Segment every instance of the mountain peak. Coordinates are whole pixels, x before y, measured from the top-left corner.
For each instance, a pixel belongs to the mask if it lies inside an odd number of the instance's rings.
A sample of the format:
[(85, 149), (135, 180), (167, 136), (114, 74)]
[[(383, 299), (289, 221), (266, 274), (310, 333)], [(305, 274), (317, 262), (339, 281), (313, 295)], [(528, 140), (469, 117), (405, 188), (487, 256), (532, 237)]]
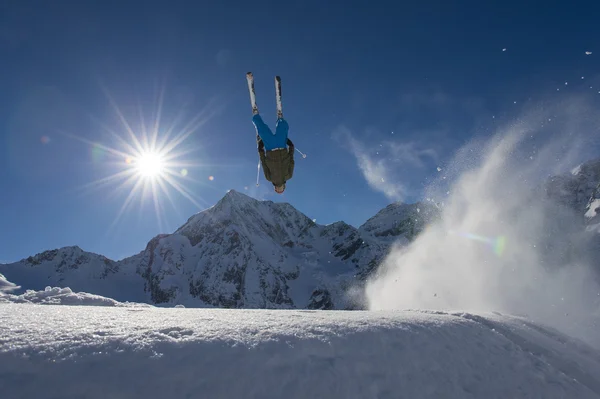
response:
[(406, 203), (395, 202), (385, 207), (359, 227), (360, 231), (371, 234), (376, 237), (393, 241), (398, 239), (401, 236), (410, 241), (424, 229), (426, 225), (439, 217), (440, 213), (440, 209), (434, 204), (426, 202), (419, 202), (410, 204)]
[(234, 200), (251, 200), (252, 198), (247, 195), (237, 191), (235, 189), (231, 189), (227, 191), (227, 192), (223, 198), (223, 199)]
[(595, 177), (600, 173), (600, 158), (596, 159), (593, 159), (585, 162), (577, 166), (571, 170), (571, 174), (575, 176), (579, 176), (592, 175)]
[(242, 206), (252, 204), (256, 204), (263, 201), (258, 200), (240, 192), (233, 189), (229, 189), (226, 193), (212, 208), (215, 209), (219, 209), (225, 206)]

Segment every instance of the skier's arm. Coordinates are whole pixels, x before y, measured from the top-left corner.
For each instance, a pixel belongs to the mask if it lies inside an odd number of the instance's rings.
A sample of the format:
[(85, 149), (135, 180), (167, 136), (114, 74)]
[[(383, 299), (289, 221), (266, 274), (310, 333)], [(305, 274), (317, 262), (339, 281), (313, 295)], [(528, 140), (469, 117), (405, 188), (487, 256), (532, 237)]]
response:
[(295, 164), (295, 162), (293, 156), (290, 158), (290, 162), (288, 172), (288, 180), (292, 178), (294, 170)]
[(293, 161), (295, 149), (293, 142), (288, 138), (287, 141), (288, 149), (288, 153)]
[(294, 158), (294, 154), (295, 148), (293, 143), (288, 137), (287, 141), (288, 149), (288, 153), (290, 157), (290, 162), (288, 170), (288, 179), (291, 179), (293, 175), (295, 164)]

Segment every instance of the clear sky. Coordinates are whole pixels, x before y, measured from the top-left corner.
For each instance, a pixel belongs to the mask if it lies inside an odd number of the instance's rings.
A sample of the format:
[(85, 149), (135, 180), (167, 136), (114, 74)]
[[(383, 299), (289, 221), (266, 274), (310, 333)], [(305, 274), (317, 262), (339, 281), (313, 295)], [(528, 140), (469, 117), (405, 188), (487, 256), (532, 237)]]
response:
[[(37, 2), (8, 0), (0, 4), (0, 261), (14, 261), (44, 250), (73, 245), (117, 259), (140, 252), (154, 235), (172, 232), (195, 213), (216, 203), (231, 188), (257, 198), (288, 202), (321, 224), (342, 220), (357, 226), (393, 200), (413, 202), (421, 198), (423, 187), (439, 173), (436, 166), (444, 164), (467, 139), (492, 133), (497, 124), (512, 117), (519, 105), (556, 89), (575, 90), (575, 81), (598, 74), (600, 47), (599, 5), (594, 2), (534, 2), (428, 1), (424, 2), (368, 1), (243, 2), (239, 1), (59, 1)], [(296, 156), (296, 171), (284, 195), (277, 195), (263, 177), (256, 188), (257, 154), (245, 73), (254, 72), (259, 109), (271, 127), (276, 119), (273, 76), (282, 76), (284, 114), (290, 125), (290, 138), (307, 157)], [(143, 148), (156, 131), (157, 143), (172, 143), (169, 179), (162, 179), (165, 189), (142, 191), (144, 179), (130, 178), (137, 140)]]

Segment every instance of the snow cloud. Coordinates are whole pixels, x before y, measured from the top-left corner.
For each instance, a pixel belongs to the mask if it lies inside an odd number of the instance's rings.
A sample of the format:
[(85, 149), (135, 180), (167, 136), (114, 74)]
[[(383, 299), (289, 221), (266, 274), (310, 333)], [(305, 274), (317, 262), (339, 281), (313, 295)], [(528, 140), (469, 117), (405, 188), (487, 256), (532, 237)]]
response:
[[(563, 104), (554, 108), (546, 107), (543, 112), (536, 111), (514, 121), (486, 142), (473, 142), (459, 151), (447, 169), (453, 173), (452, 182), (443, 182), (451, 188), (439, 189), (440, 180), (427, 189), (428, 197), (438, 199), (443, 205), (442, 217), (421, 234), (410, 246), (393, 249), (365, 289), (370, 310), (411, 308), (477, 311), (495, 311), (525, 315), (600, 345), (595, 325), (600, 307), (600, 289), (596, 280), (598, 271), (590, 267), (595, 255), (590, 250), (598, 245), (598, 239), (584, 233), (582, 212), (571, 210), (547, 199), (539, 184), (549, 174), (572, 169), (584, 145), (583, 138), (589, 139), (592, 129), (574, 129), (582, 119), (596, 125), (598, 120), (581, 107), (569, 107)], [(545, 136), (548, 114), (552, 115), (558, 134)], [(378, 173), (385, 174), (387, 165), (379, 165)]]
[(437, 152), (430, 148), (423, 148), (414, 142), (397, 142), (389, 140), (370, 145), (356, 138), (348, 128), (341, 126), (334, 133), (334, 137), (346, 147), (354, 156), (363, 175), (370, 187), (385, 194), (390, 201), (404, 201), (410, 191), (410, 184), (400, 177), (406, 171), (425, 168), (428, 159), (437, 161)]

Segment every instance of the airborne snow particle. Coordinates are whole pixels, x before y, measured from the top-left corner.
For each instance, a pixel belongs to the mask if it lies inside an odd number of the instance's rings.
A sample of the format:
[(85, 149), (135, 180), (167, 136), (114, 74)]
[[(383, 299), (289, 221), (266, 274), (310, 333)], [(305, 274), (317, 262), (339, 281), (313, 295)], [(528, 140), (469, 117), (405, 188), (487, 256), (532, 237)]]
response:
[(586, 51), (585, 53), (586, 55), (590, 55), (593, 53), (590, 51)]
[(181, 170), (181, 175), (183, 176), (187, 176), (188, 173), (187, 168), (186, 170), (185, 168)]
[(504, 53), (507, 49), (508, 48), (503, 48), (502, 50)]
[(211, 181), (215, 180), (214, 179), (214, 175), (213, 177), (212, 175), (207, 178)]
[(568, 85), (568, 82), (565, 82), (565, 85)]
[(437, 170), (439, 172), (442, 170), (438, 165)]

